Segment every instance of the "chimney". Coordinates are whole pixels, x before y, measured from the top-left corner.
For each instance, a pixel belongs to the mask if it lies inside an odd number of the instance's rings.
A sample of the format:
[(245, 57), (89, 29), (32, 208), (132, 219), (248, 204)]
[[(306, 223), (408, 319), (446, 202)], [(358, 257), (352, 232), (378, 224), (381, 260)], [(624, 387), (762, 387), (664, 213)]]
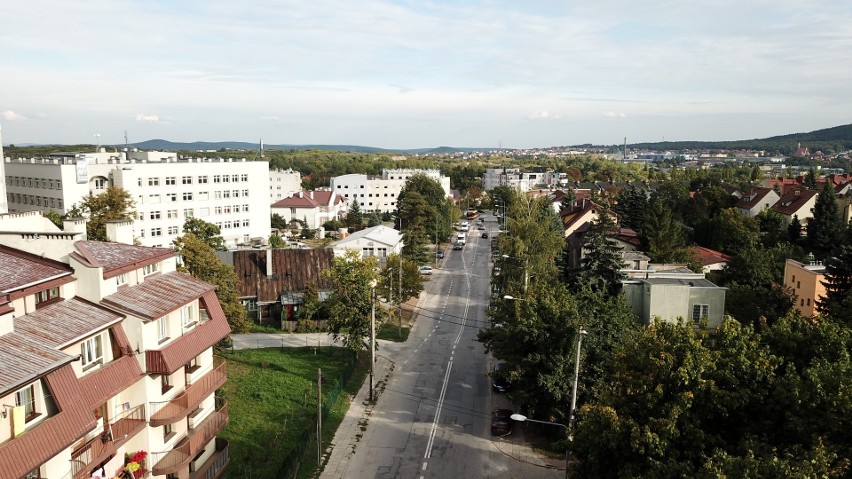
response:
[(274, 256), (272, 247), (266, 250), (266, 260), (265, 264), (266, 268), (266, 274), (267, 278), (271, 278), (274, 272), (273, 269), (273, 260)]
[(309, 192), (309, 196), (312, 201), (314, 198), (314, 191), (312, 190), (310, 191)]
[(81, 239), (86, 241), (87, 237), (87, 228), (86, 230), (87, 220), (84, 218), (81, 217), (77, 218), (67, 218), (63, 220), (63, 231), (73, 233), (82, 233)]
[(299, 198), (303, 198), (303, 191), (299, 191), (298, 194)]
[(126, 244), (134, 245), (133, 236), (133, 220), (111, 220), (106, 223), (106, 232), (108, 241)]

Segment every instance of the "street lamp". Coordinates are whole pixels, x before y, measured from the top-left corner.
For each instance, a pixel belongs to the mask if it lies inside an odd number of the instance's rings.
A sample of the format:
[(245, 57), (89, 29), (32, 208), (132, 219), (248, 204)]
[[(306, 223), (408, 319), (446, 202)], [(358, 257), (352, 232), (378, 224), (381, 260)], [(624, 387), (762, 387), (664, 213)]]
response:
[(572, 396), (569, 420), (569, 430), (571, 435), (573, 432), (575, 421), (576, 400), (577, 394), (577, 388), (579, 376), (579, 369), (582, 338), (589, 333), (581, 328), (578, 332), (574, 373), (574, 380), (572, 390)]
[(375, 305), (376, 293), (375, 289), (377, 285), (377, 281), (373, 280), (370, 285), (371, 287), (371, 312), (370, 335), (370, 349), (371, 357), (370, 361), (369, 384), (369, 402), (373, 403), (374, 397), (374, 390), (373, 386), (374, 376), (375, 352)]
[(528, 300), (520, 298), (517, 298), (510, 295), (505, 295), (504, 294), (503, 299), (508, 300), (524, 301), (528, 301)]
[[(515, 421), (522, 422), (531, 422), (543, 424), (559, 426), (566, 429), (566, 438), (569, 443), (571, 440), (571, 436), (569, 428), (565, 424), (551, 422), (532, 419), (528, 418), (521, 414), (511, 414), (510, 418)], [(569, 449), (568, 443), (566, 444), (566, 452), (565, 459), (566, 463), (565, 468), (565, 475), (566, 479), (568, 478)]]

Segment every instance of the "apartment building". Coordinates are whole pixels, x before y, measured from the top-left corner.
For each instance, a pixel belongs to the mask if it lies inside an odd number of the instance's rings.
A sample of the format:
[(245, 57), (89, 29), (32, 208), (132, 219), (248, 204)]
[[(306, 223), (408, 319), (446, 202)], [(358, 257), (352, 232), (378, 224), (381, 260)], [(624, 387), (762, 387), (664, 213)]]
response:
[(128, 152), (58, 153), (46, 158), (6, 159), (4, 164), (6, 195), (10, 211), (17, 212), (37, 210), (47, 212), (51, 210), (64, 214), (90, 193), (99, 194), (111, 186), (126, 189), (134, 201), (137, 215), (132, 234), (142, 246), (168, 247), (175, 238), (183, 234), (182, 227), (187, 218), (196, 217), (220, 227), (222, 236), (229, 245), (249, 242), (253, 238), (268, 236), (270, 229), (270, 208), (265, 192), (269, 190), (268, 163), (235, 159), (203, 158), (178, 158), (175, 153), (129, 151)]
[[(175, 253), (170, 249), (80, 240), (81, 233), (37, 228), (39, 212), (16, 215), (0, 215), (0, 449), (0, 479), (116, 477), (125, 466), (125, 455), (145, 456), (144, 467), (154, 476), (188, 479), (215, 479), (221, 475), (228, 463), (228, 443), (216, 437), (228, 421), (227, 406), (213, 395), (226, 379), (225, 363), (213, 356), (213, 345), (230, 333), (228, 324), (212, 285), (176, 271)], [(46, 250), (63, 260), (41, 256)], [(117, 227), (132, 228), (129, 221)]]
[(796, 297), (793, 307), (805, 317), (811, 317), (817, 315), (817, 302), (823, 299), (827, 289), (823, 285), (825, 269), (825, 265), (820, 262), (812, 262), (808, 264), (801, 263), (792, 259), (787, 259), (785, 263), (784, 280), (785, 287), (792, 291)]
[(382, 172), (382, 177), (374, 177), (362, 174), (351, 174), (334, 177), (330, 180), (331, 190), (347, 199), (350, 205), (357, 199), (361, 211), (369, 213), (375, 212), (382, 213), (388, 213), (396, 211), (398, 197), (407, 180), (415, 174), (423, 174), (439, 183), (443, 189), (447, 198), (451, 197), (449, 177), (442, 176), (439, 170), (405, 169), (387, 169)]
[(274, 203), (281, 200), (289, 197), (302, 190), (301, 181), (301, 176), (300, 172), (289, 169), (285, 170), (281, 169), (269, 169), (270, 182), (269, 186), (270, 194), (270, 203)]

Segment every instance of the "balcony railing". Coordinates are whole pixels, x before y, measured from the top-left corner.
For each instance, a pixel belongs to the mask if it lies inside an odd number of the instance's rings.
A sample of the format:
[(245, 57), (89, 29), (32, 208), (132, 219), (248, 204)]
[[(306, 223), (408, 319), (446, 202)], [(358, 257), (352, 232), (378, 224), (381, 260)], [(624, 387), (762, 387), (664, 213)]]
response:
[(191, 461), (205, 445), (213, 439), (228, 424), (227, 402), (221, 399), (221, 405), (216, 411), (212, 413), (197, 427), (189, 431), (187, 435), (170, 451), (152, 453), (149, 457), (154, 465), (151, 469), (152, 475), (161, 475), (177, 473)]
[(221, 438), (216, 438), (216, 449), (213, 455), (198, 469), (194, 472), (190, 473), (189, 479), (216, 479), (220, 477), (227, 467), (229, 463), (229, 458), (228, 441)]
[(155, 427), (173, 423), (184, 418), (199, 406), (201, 402), (225, 383), (227, 378), (226, 361), (217, 358), (218, 365), (212, 370), (188, 386), (184, 391), (174, 398), (168, 401), (150, 403), (151, 416), (150, 425)]
[(75, 450), (72, 454), (71, 462), (72, 478), (77, 479), (89, 476), (91, 472), (89, 468), (103, 461), (139, 432), (145, 429), (146, 425), (145, 418), (145, 405), (143, 404), (124, 412), (117, 418), (109, 424), (110, 426), (107, 432), (96, 437), (88, 442), (82, 447)]

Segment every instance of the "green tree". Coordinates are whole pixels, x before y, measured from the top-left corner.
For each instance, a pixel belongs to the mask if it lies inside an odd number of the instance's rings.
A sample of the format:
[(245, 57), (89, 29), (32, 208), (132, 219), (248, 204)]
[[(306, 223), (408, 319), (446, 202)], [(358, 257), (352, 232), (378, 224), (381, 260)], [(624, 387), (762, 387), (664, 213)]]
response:
[(852, 245), (841, 245), (833, 256), (828, 258), (825, 263), (824, 281), (822, 283), (826, 290), (823, 298), (817, 301), (818, 311), (828, 317), (844, 323), (852, 328), (852, 315), (847, 307), (847, 299), (852, 291)]
[(728, 208), (721, 211), (714, 221), (714, 226), (711, 239), (711, 248), (730, 254), (735, 254), (743, 248), (752, 247), (758, 244), (760, 232), (757, 220), (744, 216), (735, 208)]
[(363, 216), (361, 210), (360, 205), (357, 199), (353, 198), (353, 202), (351, 203), (346, 216), (345, 220), (346, 224), (349, 228), (350, 232), (358, 231), (362, 228), (363, 222)]
[[(125, 189), (114, 187), (108, 187), (105, 191), (97, 195), (90, 193), (84, 197), (79, 206), (79, 212), (83, 214), (88, 218), (87, 227), (87, 239), (98, 241), (107, 241), (106, 228), (106, 223), (115, 220), (133, 220), (137, 214), (134, 210), (135, 205), (129, 193)], [(75, 204), (71, 209), (77, 209)]]
[(280, 230), (284, 230), (288, 228), (288, 224), (281, 215), (277, 213), (273, 213), (271, 216), (271, 227)]
[(787, 238), (784, 235), (784, 217), (778, 212), (770, 208), (766, 208), (759, 213), (756, 217), (759, 225), (761, 244), (765, 247), (772, 247), (776, 245)]
[(794, 215), (790, 223), (787, 228), (788, 237), (791, 243), (797, 244), (801, 241), (802, 227), (801, 223), (797, 215)]
[(226, 251), (225, 242), (221, 234), (221, 229), (216, 225), (194, 217), (190, 217), (185, 220), (183, 227), (183, 234), (190, 233), (216, 251)]
[(43, 215), (47, 218), (55, 225), (60, 229), (64, 229), (63, 221), (63, 217), (55, 210), (52, 209)]
[(845, 226), (836, 202), (836, 197), (830, 181), (826, 181), (824, 186), (818, 193), (813, 212), (813, 217), (807, 222), (807, 242), (814, 248), (824, 253), (836, 247), (842, 238)]
[(588, 285), (592, 291), (611, 295), (620, 291), (622, 281), (626, 279), (626, 275), (622, 270), (626, 267), (620, 253), (620, 248), (613, 238), (618, 228), (610, 215), (609, 207), (605, 203), (597, 208), (597, 219), (593, 221), (588, 232), (584, 238), (583, 248), (585, 252), (580, 265), (580, 269), (576, 276), (576, 285)]
[(688, 255), (688, 251), (686, 247), (681, 225), (675, 220), (669, 207), (661, 199), (652, 199), (649, 205), (641, 232), (641, 237), (644, 250), (652, 262), (666, 263), (686, 262)]
[(298, 308), (295, 315), (295, 319), (300, 323), (316, 319), (316, 317), (321, 308), (322, 304), (320, 301), (318, 291), (315, 282), (308, 282), (305, 286), (302, 303)]
[(375, 257), (361, 258), (359, 253), (355, 251), (348, 251), (344, 257), (333, 257), (332, 266), (323, 273), (332, 283), (332, 292), (324, 304), (329, 317), (329, 328), (335, 339), (342, 338), (344, 346), (355, 351), (365, 350), (369, 344), (366, 340), (369, 336), (372, 310), (373, 304), (372, 300), (373, 288), (377, 278), (375, 270), (377, 262)]
[(562, 190), (564, 195), (560, 203), (560, 211), (564, 210), (568, 210), (573, 207), (576, 200), (576, 192), (571, 188), (566, 188)]
[(642, 229), (645, 219), (648, 206), (647, 194), (645, 190), (638, 188), (625, 188), (620, 191), (616, 200), (616, 204), (612, 208), (619, 216), (619, 223), (638, 232)]
[(270, 248), (275, 249), (285, 248), (286, 244), (285, 240), (279, 235), (276, 232), (270, 235), (268, 242)]
[(377, 290), (378, 295), (388, 302), (393, 304), (398, 305), (407, 301), (411, 298), (418, 296), (423, 290), (423, 281), (419, 271), (419, 267), (417, 263), (404, 258), (402, 260), (402, 280), (401, 297), (399, 280), (400, 276), (400, 256), (397, 254), (391, 254), (387, 258), (384, 268), (379, 272)]
[(660, 200), (671, 213), (675, 220), (682, 222), (686, 214), (688, 208), (690, 197), (689, 189), (684, 183), (674, 180), (669, 180), (661, 183), (657, 189), (651, 195), (650, 201)]
[(223, 263), (216, 255), (215, 250), (204, 241), (191, 233), (186, 233), (181, 237), (177, 238), (174, 243), (182, 261), (181, 270), (187, 272), (193, 276), (216, 286), (216, 295), (233, 332), (238, 333), (246, 333), (250, 328), (250, 322), (247, 318), (245, 309), (239, 300), (239, 281), (233, 268)]

